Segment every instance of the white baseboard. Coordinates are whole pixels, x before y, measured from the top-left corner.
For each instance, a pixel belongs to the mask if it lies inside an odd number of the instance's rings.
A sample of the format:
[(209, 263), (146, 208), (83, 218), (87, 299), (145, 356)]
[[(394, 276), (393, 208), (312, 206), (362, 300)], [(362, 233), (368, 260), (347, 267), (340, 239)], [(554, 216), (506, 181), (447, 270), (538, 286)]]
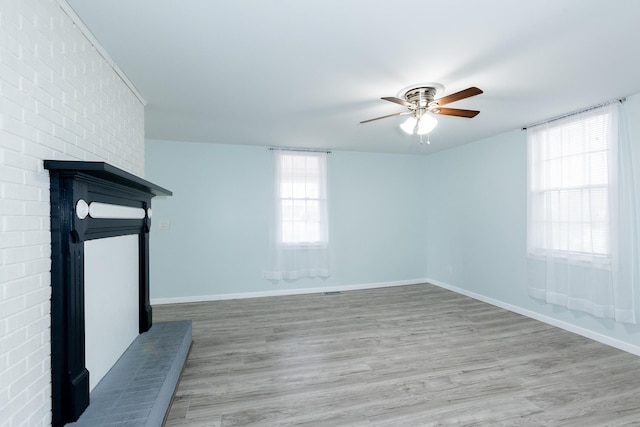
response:
[(408, 280), (373, 283), (349, 285), (308, 288), (288, 289), (253, 292), (194, 296), (163, 298), (152, 298), (150, 302), (154, 305), (201, 302), (212, 301), (236, 299), (281, 296), (344, 291), (361, 290), (388, 287), (412, 285), (418, 284), (427, 283), (428, 279), (412, 279)]
[(630, 353), (635, 355), (640, 356), (640, 346), (636, 345), (602, 334), (593, 331), (568, 322), (564, 321), (507, 303), (442, 282), (435, 280), (429, 279), (424, 281), (437, 286), (475, 299), (507, 310), (563, 329)]

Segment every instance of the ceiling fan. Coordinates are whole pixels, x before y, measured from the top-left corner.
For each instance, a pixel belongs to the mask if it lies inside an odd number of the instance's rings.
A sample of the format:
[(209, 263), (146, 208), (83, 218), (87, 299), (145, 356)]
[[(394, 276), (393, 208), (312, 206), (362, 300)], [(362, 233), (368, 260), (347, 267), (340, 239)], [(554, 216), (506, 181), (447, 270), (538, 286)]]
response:
[(437, 114), (454, 116), (466, 118), (473, 118), (480, 112), (476, 110), (471, 110), (451, 108), (442, 108), (442, 106), (483, 93), (482, 90), (476, 87), (471, 87), (455, 93), (434, 100), (435, 95), (444, 89), (443, 85), (436, 83), (426, 83), (419, 85), (415, 85), (402, 90), (397, 97), (383, 97), (380, 99), (401, 105), (407, 108), (408, 110), (371, 119), (359, 122), (365, 123), (386, 118), (404, 115), (412, 115), (400, 126), (404, 131), (411, 134), (415, 133), (419, 135), (427, 134), (435, 128), (437, 121), (433, 115)]

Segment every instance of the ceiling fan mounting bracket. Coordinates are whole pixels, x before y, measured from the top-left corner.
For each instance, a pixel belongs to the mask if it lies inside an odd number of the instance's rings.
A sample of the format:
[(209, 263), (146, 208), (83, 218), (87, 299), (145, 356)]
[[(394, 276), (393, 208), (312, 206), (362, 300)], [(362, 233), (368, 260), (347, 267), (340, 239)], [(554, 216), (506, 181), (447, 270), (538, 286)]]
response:
[(434, 96), (442, 94), (445, 90), (445, 86), (439, 83), (433, 82), (423, 82), (419, 83), (416, 83), (405, 87), (400, 90), (397, 94), (398, 98), (406, 99), (405, 96), (410, 91), (420, 88), (433, 88), (435, 91)]

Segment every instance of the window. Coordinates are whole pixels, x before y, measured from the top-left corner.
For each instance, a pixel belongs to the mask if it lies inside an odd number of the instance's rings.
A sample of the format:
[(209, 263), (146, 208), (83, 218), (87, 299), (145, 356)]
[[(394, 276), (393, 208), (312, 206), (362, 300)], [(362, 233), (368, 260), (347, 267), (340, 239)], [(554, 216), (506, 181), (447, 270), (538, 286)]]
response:
[(270, 269), (264, 272), (264, 277), (270, 280), (295, 280), (306, 277), (311, 278), (329, 278), (329, 249), (327, 195), (327, 152), (319, 152), (274, 150), (274, 210), (275, 216), (271, 222), (269, 259)]
[(528, 129), (528, 173), (527, 288), (531, 297), (553, 304), (626, 323), (636, 323), (636, 294), (639, 284), (636, 197), (631, 145), (621, 104), (616, 102), (583, 113)]
[(326, 153), (312, 152), (278, 151), (276, 163), (278, 202), (279, 242), (284, 245), (325, 245), (328, 241), (326, 203)]
[(605, 260), (610, 257), (610, 170), (615, 159), (611, 158), (612, 146), (615, 142), (611, 132), (612, 116), (608, 110), (596, 110), (584, 114), (530, 129), (528, 133), (529, 185), (528, 252), (533, 255), (540, 253), (554, 253), (559, 256), (583, 255), (598, 256)]

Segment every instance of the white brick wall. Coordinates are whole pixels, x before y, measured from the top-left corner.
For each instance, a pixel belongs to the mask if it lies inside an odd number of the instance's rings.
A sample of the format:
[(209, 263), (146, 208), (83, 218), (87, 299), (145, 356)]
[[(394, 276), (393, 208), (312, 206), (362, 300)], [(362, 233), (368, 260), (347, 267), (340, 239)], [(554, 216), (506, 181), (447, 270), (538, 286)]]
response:
[(19, 426), (45, 426), (51, 424), (50, 349), (50, 269), (49, 178), (42, 161), (48, 159), (102, 160), (140, 176), (144, 176), (144, 106), (134, 89), (127, 85), (108, 57), (69, 15), (69, 6), (62, 0), (0, 0), (0, 427)]

